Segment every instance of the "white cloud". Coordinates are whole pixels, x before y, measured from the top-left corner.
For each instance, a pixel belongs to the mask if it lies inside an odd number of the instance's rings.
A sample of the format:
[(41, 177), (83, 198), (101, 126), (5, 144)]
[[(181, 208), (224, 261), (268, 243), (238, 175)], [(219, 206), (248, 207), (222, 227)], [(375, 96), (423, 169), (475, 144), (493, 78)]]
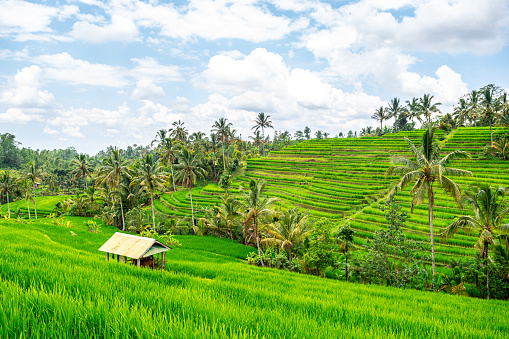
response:
[(23, 109), (17, 108), (10, 108), (4, 113), (0, 113), (0, 121), (8, 123), (24, 124), (29, 122), (36, 121), (41, 121), (43, 116), (36, 114), (25, 113)]
[(25, 107), (55, 107), (56, 104), (54, 96), (46, 90), (41, 90), (41, 82), (43, 77), (43, 73), (42, 69), (35, 65), (24, 68), (15, 75), (11, 87), (4, 91), (0, 92), (0, 103), (12, 106)]
[(4, 35), (10, 33), (24, 33), (45, 32), (49, 32), (52, 30), (48, 27), (54, 17), (58, 16), (59, 10), (55, 8), (24, 1), (12, 0), (3, 0), (0, 13), (0, 35)]
[(122, 76), (122, 70), (116, 67), (103, 64), (94, 64), (85, 60), (75, 59), (65, 52), (52, 55), (41, 55), (32, 60), (46, 66), (44, 70), (47, 77), (54, 80), (78, 84), (99, 86), (110, 87), (122, 87), (128, 85), (128, 81)]
[(160, 29), (160, 34), (164, 36), (186, 40), (196, 37), (212, 40), (224, 38), (234, 38), (257, 42), (280, 39), (295, 30), (301, 29), (308, 24), (308, 19), (300, 19), (295, 21), (283, 16), (276, 16), (263, 6), (257, 6), (257, 1), (236, 1), (218, 0), (214, 1), (200, 0), (191, 0), (187, 5), (177, 7), (172, 4), (156, 5), (152, 3), (146, 3), (139, 1), (131, 1), (131, 6), (117, 6), (115, 10), (125, 10), (129, 8), (130, 14), (141, 26)]
[(60, 133), (56, 130), (49, 128), (51, 127), (45, 126), (43, 130), (44, 134), (55, 135)]
[(134, 58), (130, 60), (137, 64), (132, 70), (126, 72), (130, 75), (138, 79), (149, 78), (153, 81), (156, 82), (181, 81), (182, 79), (178, 66), (170, 65), (163, 65), (159, 64), (155, 58), (149, 57), (143, 58)]
[[(114, 41), (125, 42), (140, 41), (140, 34), (137, 27), (131, 18), (128, 18), (114, 13), (111, 17), (111, 23), (103, 26), (99, 26), (95, 24), (85, 21), (81, 21), (77, 22), (73, 25), (73, 29), (70, 35), (77, 40), (94, 43), (105, 43)], [(97, 20), (93, 19), (91, 20), (95, 21)]]
[(143, 100), (160, 98), (166, 96), (162, 88), (153, 84), (151, 80), (147, 79), (142, 79), (137, 82), (136, 88), (132, 91), (132, 98), (138, 100)]
[(61, 127), (62, 134), (72, 137), (83, 137), (83, 133), (81, 131), (81, 127), (87, 126), (91, 124), (97, 126), (104, 126), (113, 127), (119, 125), (123, 125), (125, 119), (129, 113), (129, 109), (124, 103), (116, 110), (110, 110), (95, 108), (90, 109), (82, 108), (73, 108), (65, 110), (61, 110), (57, 116), (47, 121), (50, 125)]
[(244, 136), (251, 135), (250, 128), (255, 115), (261, 111), (270, 115), (278, 129), (302, 129), (306, 124), (315, 129), (322, 129), (330, 131), (338, 131), (360, 123), (371, 124), (370, 117), (376, 108), (384, 104), (378, 97), (368, 95), (362, 92), (346, 93), (330, 85), (317, 74), (303, 69), (290, 69), (278, 55), (259, 48), (239, 60), (223, 55), (218, 55), (211, 58), (207, 68), (201, 75), (201, 85), (213, 92), (206, 103), (192, 107), (193, 117), (200, 116), (205, 122), (225, 115)]

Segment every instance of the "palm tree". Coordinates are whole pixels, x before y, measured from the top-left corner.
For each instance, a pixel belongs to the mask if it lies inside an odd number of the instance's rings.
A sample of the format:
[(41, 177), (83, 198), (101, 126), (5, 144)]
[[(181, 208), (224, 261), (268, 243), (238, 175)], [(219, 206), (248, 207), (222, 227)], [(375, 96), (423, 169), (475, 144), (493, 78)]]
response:
[[(266, 139), (265, 138), (264, 133), (264, 129), (267, 128), (273, 128), (272, 121), (269, 120), (270, 116), (265, 116), (265, 114), (266, 113), (260, 112), (254, 121), (256, 125), (251, 128), (257, 131), (260, 129), (262, 130), (262, 140)], [(262, 144), (262, 156), (264, 156), (264, 144)]]
[(422, 98), (419, 99), (418, 110), (418, 115), (424, 115), (424, 116), (428, 125), (429, 124), (431, 123), (431, 117), (432, 113), (436, 113), (441, 111), (436, 107), (442, 104), (440, 103), (432, 103), (432, 98), (433, 100), (434, 96), (429, 94), (424, 94)]
[(249, 138), (253, 140), (253, 145), (258, 148), (258, 152), (259, 150), (259, 146), (263, 144), (263, 138), (260, 132), (261, 131), (256, 131), (253, 136), (249, 136)]
[(29, 219), (31, 219), (31, 215), (30, 210), (29, 203), (30, 185), (28, 179), (22, 176), (16, 180), (17, 185), (22, 194), (26, 202)]
[(419, 102), (418, 98), (413, 97), (411, 101), (407, 100), (406, 103), (406, 110), (407, 110), (409, 114), (409, 117), (413, 122), (414, 118), (418, 119), (421, 124), (423, 123), (419, 115)]
[(310, 218), (306, 212), (302, 212), (296, 207), (282, 212), (281, 212), (277, 221), (268, 225), (267, 233), (272, 237), (261, 240), (263, 243), (268, 243), (275, 244), (283, 250), (287, 252), (289, 260), (292, 261), (292, 251), (295, 245), (303, 241), (307, 237), (309, 236), (312, 231), (312, 223), (308, 222)]
[(349, 223), (340, 228), (336, 234), (337, 239), (340, 241), (340, 251), (345, 257), (345, 281), (349, 281), (348, 266), (348, 252), (356, 249), (354, 242), (354, 233), (356, 232), (351, 229)]
[(221, 140), (222, 144), (223, 160), (224, 170), (226, 170), (225, 159), (225, 155), (224, 144), (227, 140), (229, 136), (230, 132), (230, 126), (232, 126), (232, 123), (227, 123), (227, 119), (225, 118), (220, 118), (217, 122), (216, 120), (214, 124), (212, 127), (212, 132), (216, 132), (216, 136)]
[[(249, 186), (247, 193), (243, 191), (245, 200), (244, 209), (245, 209), (244, 222), (244, 226), (252, 226), (259, 256), (261, 254), (260, 250), (259, 235), (259, 229), (260, 219), (265, 216), (274, 213), (269, 208), (278, 198), (271, 198), (261, 196), (266, 186), (266, 182), (263, 180), (257, 181), (251, 180)], [(246, 235), (245, 243), (247, 245), (251, 237)]]
[(173, 171), (173, 164), (176, 159), (176, 147), (171, 138), (167, 137), (166, 136), (165, 130), (160, 130), (159, 133), (160, 139), (159, 144), (157, 147), (157, 151), (163, 164), (168, 165), (169, 163), (172, 178), (173, 190), (176, 191), (176, 187), (175, 182)]
[(502, 156), (503, 160), (507, 160), (509, 156), (509, 136), (505, 135), (498, 140), (493, 142), (489, 149), (496, 155), (498, 154)]
[(422, 137), (422, 143), (420, 151), (406, 136), (405, 139), (410, 147), (411, 151), (416, 158), (415, 162), (404, 157), (396, 156), (391, 159), (391, 163), (396, 165), (388, 168), (386, 172), (386, 177), (396, 174), (402, 174), (403, 176), (397, 185), (391, 190), (390, 194), (394, 194), (398, 189), (402, 191), (411, 182), (416, 181), (410, 192), (413, 196), (411, 207), (411, 212), (413, 212), (413, 207), (424, 202), (427, 195), (428, 201), (428, 212), (430, 228), (431, 253), (433, 274), (435, 274), (434, 240), (433, 219), (434, 193), (433, 186), (436, 182), (459, 203), (461, 193), (459, 185), (445, 175), (458, 176), (470, 176), (473, 174), (469, 171), (445, 167), (451, 160), (461, 158), (468, 158), (468, 155), (462, 151), (454, 151), (449, 153), (440, 159), (439, 156), (440, 150), (433, 139), (435, 129), (431, 129), (429, 125)]
[(242, 209), (242, 204), (236, 199), (232, 195), (225, 194), (225, 196), (221, 198), (221, 203), (218, 210), (218, 216), (223, 220), (232, 240), (233, 240), (233, 227), (234, 229), (236, 219), (242, 216), (241, 207)]
[(177, 171), (176, 178), (177, 180), (182, 182), (183, 186), (189, 188), (190, 200), (191, 204), (192, 220), (192, 225), (195, 226), (194, 219), (194, 214), (192, 196), (192, 188), (198, 178), (204, 178), (206, 174), (206, 170), (201, 167), (200, 159), (197, 154), (188, 150), (185, 147), (178, 155), (179, 164), (174, 165)]
[(10, 203), (9, 192), (12, 192), (13, 190), (16, 186), (15, 178), (12, 176), (10, 171), (4, 170), (0, 175), (0, 193), (5, 192), (6, 193), (8, 209), (8, 215), (10, 219), (11, 214), (10, 213)]
[(112, 151), (110, 157), (108, 157), (98, 169), (98, 175), (96, 185), (100, 185), (105, 182), (112, 190), (115, 186), (117, 189), (117, 193), (120, 204), (122, 220), (122, 230), (125, 231), (125, 222), (122, 199), (121, 188), (121, 178), (128, 173), (127, 162), (122, 157), (122, 150), (115, 147)]
[(493, 144), (493, 139), (492, 126), (496, 112), (495, 105), (496, 107), (495, 87), (488, 85), (482, 90), (481, 95), (481, 105), (479, 114), (481, 118), (485, 121), (487, 120), (489, 124), (490, 128), (490, 132), (491, 144)]
[(86, 177), (91, 175), (92, 171), (93, 173), (93, 168), (89, 165), (87, 157), (85, 154), (81, 153), (82, 154), (76, 154), (70, 164), (73, 169), (72, 172), (74, 174), (74, 178), (77, 179), (81, 177), (84, 182), (85, 187), (85, 191), (87, 188), (87, 184)]
[(395, 128), (397, 128), (397, 124), (398, 118), (401, 113), (405, 112), (405, 107), (400, 105), (400, 99), (398, 98), (393, 98), (389, 103), (387, 108), (386, 109), (387, 118), (395, 118)]
[(379, 107), (371, 117), (373, 119), (380, 122), (380, 128), (383, 129), (383, 121), (388, 119), (389, 117), (389, 116), (386, 111), (386, 109), (382, 106)]
[(479, 100), (480, 98), (479, 91), (473, 90), (469, 93), (467, 98), (468, 102), (467, 105), (468, 103), (467, 115), (469, 120), (475, 123), (475, 119), (477, 118), (479, 107)]
[[(470, 206), (474, 216), (467, 215), (461, 216), (443, 231), (442, 236), (446, 238), (451, 237), (460, 229), (479, 229), (479, 237), (474, 247), (480, 250), (480, 255), (485, 261), (487, 265), (489, 255), (488, 253), (490, 244), (497, 245), (494, 232), (496, 230), (501, 230), (505, 231), (509, 230), (509, 223), (503, 224), (503, 220), (509, 213), (509, 207), (504, 201), (507, 190), (500, 186), (496, 190), (488, 185), (483, 185), (479, 187), (473, 187), (473, 191), (468, 191), (463, 194), (461, 200)], [(489, 277), (487, 274), (487, 279), (488, 299), (489, 297)]]
[(135, 176), (131, 182), (131, 186), (136, 185), (140, 185), (140, 191), (144, 191), (149, 193), (151, 202), (151, 208), (153, 223), (153, 229), (155, 232), (155, 217), (153, 197), (154, 191), (157, 188), (163, 187), (163, 184), (166, 182), (168, 174), (164, 171), (162, 166), (158, 161), (154, 161), (152, 154), (149, 153), (144, 156), (139, 163), (137, 163)]
[(179, 121), (177, 122), (173, 122), (172, 125), (174, 127), (169, 130), (170, 134), (170, 137), (174, 138), (174, 139), (183, 143), (185, 143), (187, 139), (188, 132), (186, 128), (184, 126), (184, 122)]
[(454, 107), (454, 111), (453, 115), (458, 126), (463, 125), (466, 120), (470, 120), (469, 117), (469, 107), (466, 100), (462, 97), (459, 101), (459, 105)]
[(32, 184), (33, 195), (34, 203), (34, 211), (35, 217), (37, 220), (37, 207), (35, 197), (36, 197), (35, 192), (36, 187), (42, 179), (43, 173), (41, 169), (38, 169), (33, 161), (29, 161), (24, 167), (23, 165), (22, 173), (22, 177)]

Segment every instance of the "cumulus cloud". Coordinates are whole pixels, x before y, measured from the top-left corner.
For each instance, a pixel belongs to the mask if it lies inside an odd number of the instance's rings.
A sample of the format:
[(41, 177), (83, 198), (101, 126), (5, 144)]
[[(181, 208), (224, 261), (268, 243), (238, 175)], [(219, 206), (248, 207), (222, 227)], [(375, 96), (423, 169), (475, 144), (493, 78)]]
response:
[[(140, 34), (137, 27), (131, 18), (128, 18), (114, 13), (111, 17), (111, 23), (101, 26), (95, 24), (87, 21), (80, 21), (75, 23), (70, 34), (75, 39), (87, 42), (96, 43), (105, 43), (114, 41), (129, 42), (140, 40)], [(93, 21), (97, 21), (93, 18), (89, 18)]]
[(4, 113), (0, 113), (0, 121), (8, 123), (25, 124), (29, 122), (36, 121), (42, 121), (42, 116), (38, 114), (34, 114), (26, 113), (23, 109), (17, 108), (10, 108)]
[(285, 64), (281, 56), (260, 48), (253, 51), (242, 59), (236, 59), (223, 55), (218, 55), (211, 58), (206, 70), (201, 74), (201, 85), (213, 92), (206, 103), (192, 107), (193, 115), (202, 117), (206, 120), (210, 117), (227, 116), (235, 125), (242, 133), (251, 134), (250, 127), (257, 112), (263, 111), (271, 116), (280, 128), (287, 129), (302, 128), (306, 125), (328, 130), (332, 128), (338, 131), (344, 127), (363, 122), (370, 124), (370, 116), (375, 108), (383, 104), (380, 98), (361, 92), (347, 93), (330, 85), (317, 74), (307, 70), (297, 68), (292, 69)]
[(132, 98), (138, 100), (157, 99), (165, 96), (164, 90), (160, 87), (153, 84), (151, 80), (147, 79), (142, 79), (137, 82), (136, 88), (132, 91)]
[(41, 90), (41, 83), (43, 76), (43, 70), (35, 65), (24, 68), (14, 76), (11, 87), (4, 91), (0, 92), (0, 103), (8, 105), (28, 108), (33, 107), (55, 107), (56, 104), (54, 96), (46, 90)]
[(143, 58), (134, 58), (130, 60), (137, 65), (131, 70), (127, 71), (127, 74), (139, 79), (144, 78), (149, 78), (155, 82), (181, 81), (182, 79), (178, 66), (170, 65), (163, 65), (159, 64), (155, 58), (149, 57), (145, 57)]
[(122, 76), (122, 70), (117, 67), (104, 64), (95, 64), (85, 60), (75, 59), (66, 52), (50, 55), (42, 55), (32, 59), (36, 62), (44, 66), (45, 73), (46, 77), (54, 80), (77, 84), (110, 87), (123, 87), (128, 85), (128, 81)]
[(57, 116), (47, 121), (51, 126), (60, 127), (63, 134), (72, 137), (82, 137), (84, 136), (81, 130), (82, 127), (90, 125), (113, 127), (123, 123), (123, 121), (130, 111), (128, 107), (125, 104), (120, 106), (117, 110), (110, 110), (95, 108), (88, 109), (84, 108), (74, 108), (63, 110), (61, 110)]

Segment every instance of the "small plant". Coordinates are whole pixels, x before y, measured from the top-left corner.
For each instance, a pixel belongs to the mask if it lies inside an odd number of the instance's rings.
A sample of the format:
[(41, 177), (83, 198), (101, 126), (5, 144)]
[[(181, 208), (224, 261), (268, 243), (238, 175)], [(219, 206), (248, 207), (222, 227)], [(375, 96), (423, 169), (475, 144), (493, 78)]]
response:
[(101, 233), (101, 226), (96, 223), (96, 222), (92, 220), (88, 220), (85, 224), (87, 231), (91, 232), (92, 233)]

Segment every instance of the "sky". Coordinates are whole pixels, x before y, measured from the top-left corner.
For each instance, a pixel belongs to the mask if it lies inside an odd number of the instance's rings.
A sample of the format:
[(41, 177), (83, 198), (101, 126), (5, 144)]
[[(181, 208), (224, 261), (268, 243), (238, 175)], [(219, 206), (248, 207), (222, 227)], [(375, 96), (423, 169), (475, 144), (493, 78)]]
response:
[(153, 140), (158, 129), (169, 129), (174, 121), (182, 120), (190, 132), (202, 131), (209, 134), (213, 123), (220, 118), (226, 117), (245, 141), (252, 133), (253, 120), (260, 111), (268, 114), (276, 130), (295, 132), (309, 126), (313, 132), (320, 129), (332, 135), (379, 124), (370, 118), (376, 109), (395, 97), (404, 101), (430, 93), (444, 112), (451, 112), (458, 99), (470, 91), (491, 83), (509, 90), (509, 0), (363, 0), (357, 1), (257, 0), (177, 1), (99, 0), (39, 1), (0, 0), (0, 133), (13, 133), (25, 148), (46, 149), (74, 147), (80, 152), (94, 154), (108, 146), (146, 145)]

